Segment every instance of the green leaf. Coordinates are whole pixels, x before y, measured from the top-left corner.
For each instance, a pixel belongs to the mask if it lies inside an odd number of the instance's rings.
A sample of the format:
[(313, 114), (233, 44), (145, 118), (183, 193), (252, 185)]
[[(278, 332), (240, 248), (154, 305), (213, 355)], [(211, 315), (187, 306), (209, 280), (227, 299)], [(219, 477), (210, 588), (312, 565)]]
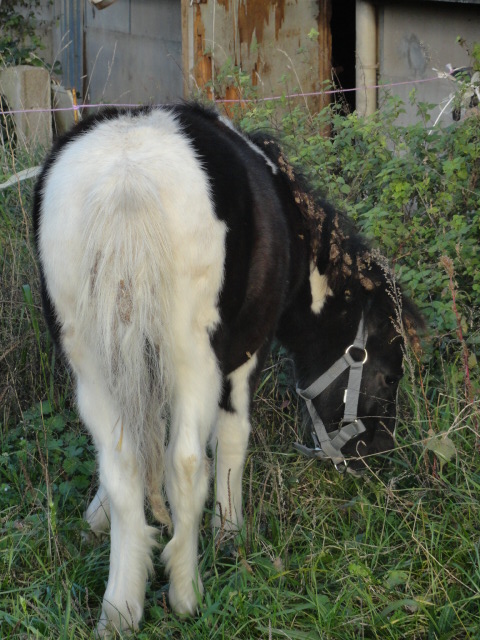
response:
[(406, 584), (409, 578), (409, 574), (405, 571), (398, 570), (394, 570), (389, 572), (387, 578), (385, 582), (386, 586), (390, 589), (392, 589), (397, 586)]
[(349, 573), (352, 575), (357, 576), (364, 578), (371, 578), (372, 574), (370, 569), (366, 566), (362, 564), (352, 562), (348, 566)]
[(470, 369), (471, 369), (477, 366), (477, 358), (475, 353), (474, 352), (470, 352), (468, 359), (468, 365)]
[(48, 423), (48, 427), (50, 430), (57, 431), (63, 431), (66, 425), (66, 422), (64, 416), (60, 414), (55, 415), (49, 419)]
[(457, 451), (455, 445), (446, 433), (429, 438), (426, 442), (426, 448), (431, 451), (433, 451), (439, 460), (442, 469), (445, 462), (448, 462), (456, 455)]
[(405, 608), (412, 613), (417, 611), (419, 607), (418, 602), (410, 598), (406, 598), (397, 601), (391, 604), (384, 608), (380, 615), (383, 618), (387, 617), (388, 615), (401, 608)]

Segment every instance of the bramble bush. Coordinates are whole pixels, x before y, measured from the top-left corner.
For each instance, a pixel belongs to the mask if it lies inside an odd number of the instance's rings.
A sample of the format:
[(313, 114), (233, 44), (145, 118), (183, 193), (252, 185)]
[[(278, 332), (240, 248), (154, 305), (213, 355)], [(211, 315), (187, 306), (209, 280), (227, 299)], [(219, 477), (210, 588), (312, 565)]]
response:
[[(429, 354), (444, 354), (461, 335), (468, 345), (470, 367), (476, 367), (475, 351), (480, 343), (478, 324), (480, 300), (480, 192), (478, 187), (480, 174), (480, 116), (478, 112), (451, 126), (429, 128), (430, 111), (434, 105), (417, 104), (419, 120), (415, 125), (400, 126), (395, 122), (403, 109), (403, 102), (391, 95), (374, 115), (363, 119), (355, 113), (345, 115), (335, 104), (312, 116), (303, 106), (290, 109), (279, 117), (271, 105), (261, 105), (241, 115), (241, 125), (248, 130), (256, 128), (258, 122), (275, 122), (274, 128), (292, 162), (300, 167), (311, 184), (353, 218), (364, 233), (390, 260), (406, 289), (423, 311), (432, 340)], [(415, 102), (413, 91), (410, 97)]]

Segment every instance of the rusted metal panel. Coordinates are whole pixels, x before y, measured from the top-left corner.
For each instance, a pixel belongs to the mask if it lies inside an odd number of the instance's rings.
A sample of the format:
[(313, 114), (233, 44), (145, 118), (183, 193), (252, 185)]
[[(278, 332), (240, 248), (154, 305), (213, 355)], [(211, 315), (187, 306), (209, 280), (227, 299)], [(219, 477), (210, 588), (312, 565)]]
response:
[[(187, 96), (197, 89), (205, 89), (210, 97), (232, 99), (248, 96), (248, 85), (255, 86), (258, 97), (267, 97), (296, 92), (310, 93), (320, 91), (325, 81), (331, 80), (331, 34), (330, 30), (331, 0), (207, 0), (199, 1), (182, 0), (182, 30), (183, 66), (185, 77), (184, 89)], [(328, 102), (327, 97), (323, 96), (309, 99), (309, 106), (319, 108)]]

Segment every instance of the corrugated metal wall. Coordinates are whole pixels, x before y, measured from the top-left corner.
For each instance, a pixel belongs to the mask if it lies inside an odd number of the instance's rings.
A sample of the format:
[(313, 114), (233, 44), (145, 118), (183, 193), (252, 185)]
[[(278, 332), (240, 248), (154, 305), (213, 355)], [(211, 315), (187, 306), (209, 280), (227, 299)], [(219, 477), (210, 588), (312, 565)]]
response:
[(83, 20), (85, 3), (84, 0), (63, 0), (63, 10), (61, 14), (61, 22), (62, 44), (60, 58), (62, 69), (62, 77), (64, 85), (75, 89), (81, 94), (83, 87)]

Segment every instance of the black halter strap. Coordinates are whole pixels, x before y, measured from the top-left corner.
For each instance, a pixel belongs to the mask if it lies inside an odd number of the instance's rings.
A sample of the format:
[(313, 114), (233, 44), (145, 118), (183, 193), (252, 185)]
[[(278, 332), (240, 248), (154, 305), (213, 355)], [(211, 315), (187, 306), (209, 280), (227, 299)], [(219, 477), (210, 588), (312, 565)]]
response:
[[(349, 471), (345, 457), (341, 450), (349, 441), (366, 430), (362, 420), (357, 417), (359, 397), (363, 368), (368, 356), (366, 346), (368, 335), (364, 326), (364, 318), (362, 314), (354, 342), (347, 348), (345, 353), (324, 373), (318, 378), (305, 390), (297, 388), (297, 392), (305, 401), (313, 423), (312, 435), (315, 447), (309, 448), (298, 443), (293, 444), (296, 450), (309, 457), (324, 460), (331, 459), (339, 472)], [(316, 410), (312, 401), (319, 395), (343, 373), (348, 367), (349, 371), (349, 378), (344, 397), (345, 409), (340, 428), (328, 433), (323, 422)], [(352, 348), (363, 350), (364, 354), (363, 360), (355, 361), (350, 354)]]

